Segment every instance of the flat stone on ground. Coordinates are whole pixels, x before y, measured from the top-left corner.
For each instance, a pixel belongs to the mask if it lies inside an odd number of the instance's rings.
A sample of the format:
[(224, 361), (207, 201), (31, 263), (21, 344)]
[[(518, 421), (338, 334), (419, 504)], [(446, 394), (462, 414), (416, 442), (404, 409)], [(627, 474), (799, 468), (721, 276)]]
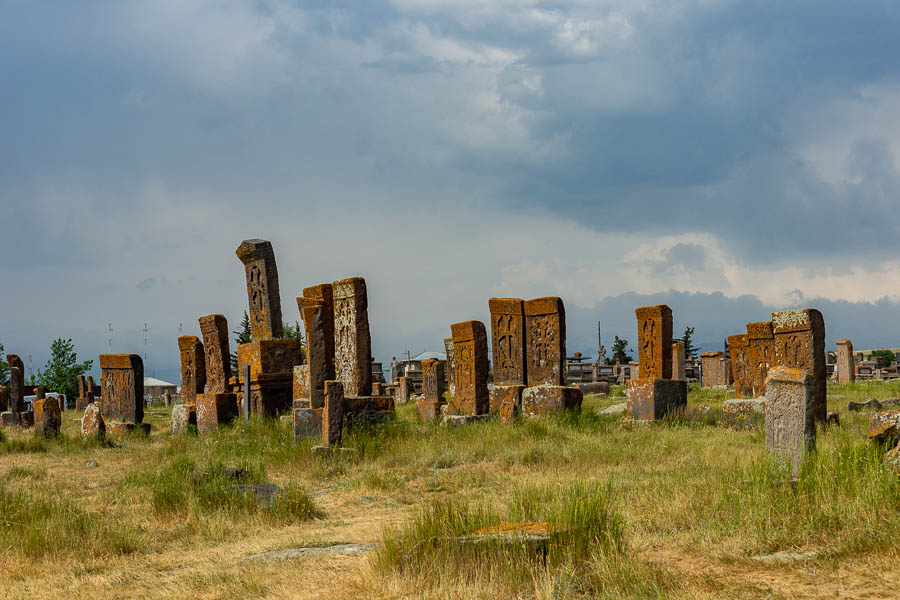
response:
[(367, 543), (359, 544), (337, 544), (329, 546), (313, 547), (305, 547), (281, 550), (252, 555), (243, 558), (241, 562), (251, 562), (270, 561), (287, 559), (320, 556), (342, 556), (358, 554), (368, 552), (377, 548), (377, 544)]

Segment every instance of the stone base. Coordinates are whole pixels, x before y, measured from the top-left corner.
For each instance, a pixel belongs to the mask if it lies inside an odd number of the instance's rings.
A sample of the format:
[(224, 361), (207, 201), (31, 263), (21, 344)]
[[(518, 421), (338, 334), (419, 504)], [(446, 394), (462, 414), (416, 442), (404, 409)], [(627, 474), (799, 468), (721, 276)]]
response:
[(298, 339), (283, 339), (257, 340), (237, 346), (238, 371), (239, 379), (243, 376), (243, 367), (249, 364), (251, 368), (251, 380), (254, 375), (280, 373), (287, 373), (292, 380), (294, 366), (302, 364), (301, 356), (302, 350), (302, 344)]
[(145, 435), (149, 435), (152, 426), (148, 423), (136, 424), (132, 422), (112, 421), (106, 421), (105, 426), (106, 434), (112, 438), (120, 440), (136, 430), (142, 431)]
[(446, 414), (442, 417), (441, 424), (444, 426), (454, 427), (476, 423), (486, 422), (492, 420), (494, 417), (490, 415), (454, 415)]
[[(291, 409), (293, 401), (293, 371), (278, 373), (251, 374), (250, 383), (251, 400), (250, 405), (251, 414), (257, 416), (276, 417), (281, 413)], [(239, 414), (243, 411), (242, 407)]]
[(303, 439), (313, 437), (321, 437), (322, 433), (322, 409), (300, 408), (294, 408), (293, 415), (294, 442), (298, 443)]
[(627, 415), (637, 420), (660, 420), (668, 414), (683, 410), (687, 407), (687, 381), (660, 379), (639, 379), (627, 382)]
[(754, 413), (758, 413), (765, 414), (766, 400), (763, 396), (763, 398), (739, 399), (727, 400), (723, 402), (723, 411), (728, 414), (739, 415), (748, 415)]
[(209, 433), (221, 424), (226, 424), (236, 419), (239, 413), (236, 394), (226, 393), (206, 393), (197, 395), (196, 416), (198, 432), (202, 434)]
[(197, 413), (196, 406), (192, 404), (179, 404), (174, 407), (172, 411), (170, 425), (170, 433), (173, 435), (182, 435), (188, 432), (191, 425), (196, 429), (197, 425)]
[(548, 385), (540, 385), (526, 388), (522, 393), (521, 412), (523, 416), (534, 418), (559, 413), (565, 410), (580, 410), (583, 398), (582, 392), (577, 388)]
[(443, 405), (442, 401), (438, 399), (428, 399), (422, 398), (416, 402), (419, 416), (421, 420), (426, 422), (440, 418), (441, 414), (441, 409)]
[(515, 419), (520, 410), (522, 398), (522, 394), (525, 389), (524, 385), (494, 385), (489, 387), (489, 414), (494, 415), (500, 415), (505, 422)]
[(355, 423), (374, 424), (386, 422), (395, 419), (394, 400), (391, 396), (361, 396), (353, 397), (345, 396), (343, 406), (344, 421), (347, 426), (351, 426)]

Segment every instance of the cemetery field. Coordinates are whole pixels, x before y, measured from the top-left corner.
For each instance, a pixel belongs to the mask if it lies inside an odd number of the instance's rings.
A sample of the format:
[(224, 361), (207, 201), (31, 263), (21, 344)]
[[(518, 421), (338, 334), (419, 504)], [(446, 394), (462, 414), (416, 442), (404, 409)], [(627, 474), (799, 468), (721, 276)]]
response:
[[(587, 396), (581, 413), (506, 425), (496, 421), (452, 429), (418, 422), (414, 404), (398, 406), (395, 423), (347, 433), (343, 444), (353, 450), (327, 459), (311, 454), (315, 440), (295, 446), (289, 421), (239, 423), (202, 438), (169, 436), (167, 408), (149, 408), (145, 420), (154, 425), (150, 436), (135, 434), (116, 445), (80, 441), (73, 411), (64, 413), (61, 437), (44, 442), (29, 432), (2, 431), (0, 460), (0, 598), (625, 598), (888, 598), (900, 594), (900, 479), (865, 436), (870, 412), (847, 412), (847, 401), (900, 396), (900, 382), (829, 386), (829, 410), (840, 413), (841, 425), (818, 431), (817, 450), (797, 482), (772, 468), (765, 455), (762, 418), (728, 419), (720, 410), (727, 393), (691, 388), (687, 416), (649, 424), (631, 424), (621, 415), (599, 415), (599, 410), (624, 401), (620, 387), (609, 397)], [(505, 523), (551, 521), (556, 533), (541, 557), (526, 545), (470, 545), (458, 539), (478, 528)], [(285, 492), (268, 505), (226, 489), (233, 484), (275, 483)], [(303, 547), (315, 549), (302, 556), (247, 561), (251, 555)], [(789, 563), (754, 557), (791, 552)], [(223, 467), (241, 467), (244, 474), (223, 472)]]

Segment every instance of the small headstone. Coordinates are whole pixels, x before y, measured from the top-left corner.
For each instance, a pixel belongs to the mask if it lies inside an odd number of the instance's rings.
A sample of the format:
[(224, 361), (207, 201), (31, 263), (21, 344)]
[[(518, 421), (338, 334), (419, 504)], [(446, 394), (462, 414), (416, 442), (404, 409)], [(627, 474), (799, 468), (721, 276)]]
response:
[(198, 318), (202, 334), (206, 358), (206, 380), (205, 393), (225, 393), (229, 391), (228, 384), (231, 374), (231, 365), (228, 336), (228, 327), (226, 318), (218, 313)]
[(728, 336), (728, 342), (731, 354), (731, 359), (732, 373), (736, 398), (749, 398), (753, 396), (753, 378), (749, 355), (749, 341), (746, 334)]
[(85, 409), (81, 422), (81, 435), (83, 439), (94, 438), (102, 438), (105, 434), (106, 429), (104, 420), (99, 406), (94, 403), (90, 403)]
[(144, 373), (143, 362), (140, 356), (135, 354), (104, 354), (99, 357), (101, 372), (101, 401), (100, 406), (105, 419), (139, 423), (143, 421), (144, 411)]
[(766, 449), (790, 466), (793, 478), (799, 475), (806, 453), (814, 450), (816, 438), (815, 411), (817, 406), (815, 382), (804, 370), (783, 366), (777, 366), (770, 369), (767, 380), (766, 409)]
[(170, 431), (172, 435), (182, 435), (188, 432), (189, 425), (197, 426), (197, 420), (196, 405), (192, 404), (180, 404), (173, 407), (170, 424)]
[(196, 404), (196, 395), (204, 393), (206, 382), (206, 358), (203, 344), (197, 336), (182, 336), (177, 339), (180, 353), (183, 404)]
[(864, 402), (850, 401), (848, 404), (848, 411), (857, 412), (864, 410), (880, 410), (883, 404), (874, 398), (870, 398)]
[(471, 415), (487, 414), (489, 408), (489, 398), (488, 387), (489, 365), (487, 347), (487, 336), (484, 324), (478, 321), (467, 321), (451, 325), (453, 337), (454, 351), (456, 392), (450, 404), (451, 411), (456, 414)]
[(58, 399), (51, 396), (34, 400), (35, 430), (45, 437), (51, 437), (58, 434), (61, 426), (61, 413)]
[(846, 384), (855, 382), (855, 364), (853, 356), (853, 349), (852, 342), (848, 339), (840, 339), (836, 341), (837, 357), (835, 366), (837, 379), (839, 383)]
[(554, 385), (538, 385), (525, 388), (521, 393), (521, 415), (528, 417), (542, 417), (568, 410), (579, 411), (583, 400), (583, 393), (577, 388)]

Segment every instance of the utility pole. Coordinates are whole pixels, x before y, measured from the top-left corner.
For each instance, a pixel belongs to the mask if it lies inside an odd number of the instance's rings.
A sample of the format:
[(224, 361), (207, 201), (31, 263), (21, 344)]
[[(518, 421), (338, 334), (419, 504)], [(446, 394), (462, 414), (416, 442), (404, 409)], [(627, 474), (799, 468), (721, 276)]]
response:
[(111, 323), (109, 323), (108, 326), (108, 350), (111, 355), (112, 352), (112, 338), (113, 328)]

